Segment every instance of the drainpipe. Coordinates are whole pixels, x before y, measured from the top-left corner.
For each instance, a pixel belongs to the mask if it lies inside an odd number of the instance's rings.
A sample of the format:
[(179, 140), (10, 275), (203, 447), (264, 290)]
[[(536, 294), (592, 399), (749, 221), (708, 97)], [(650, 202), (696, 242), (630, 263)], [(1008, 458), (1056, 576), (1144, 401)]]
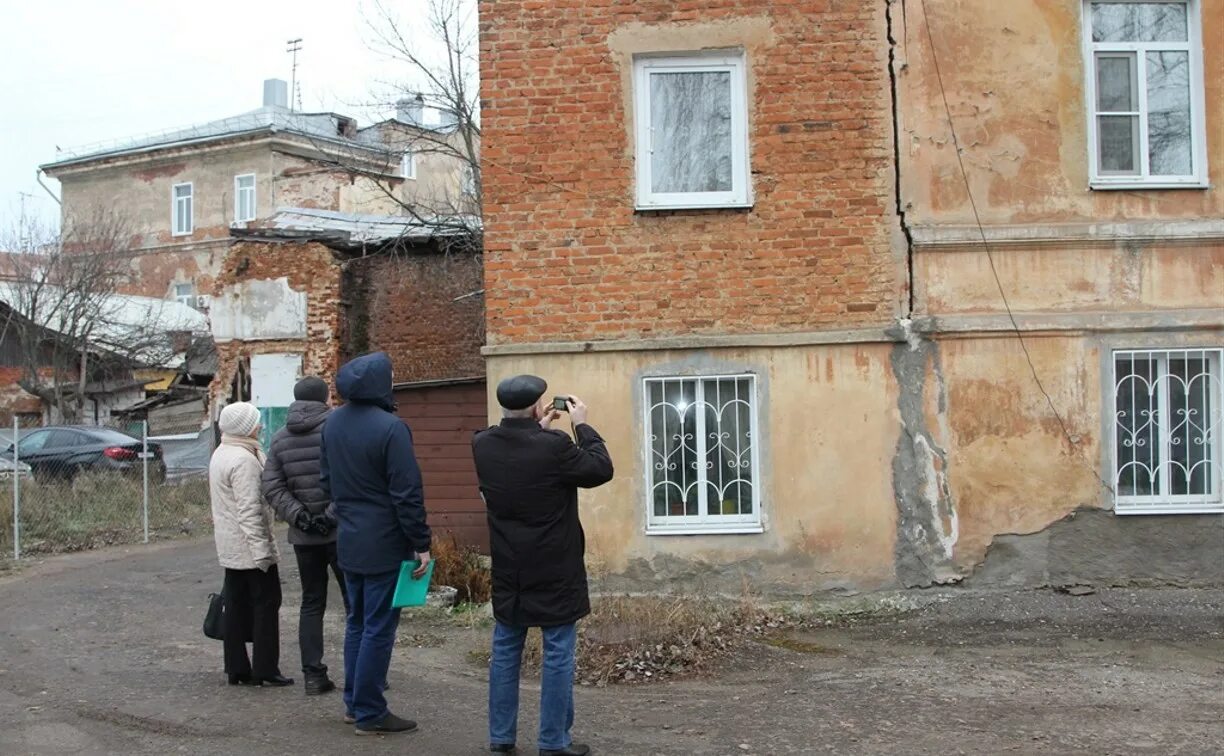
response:
[(38, 183), (58, 205), (62, 207), (62, 203), (59, 197), (55, 195), (53, 191), (43, 182), (41, 168), (36, 169), (36, 179)]

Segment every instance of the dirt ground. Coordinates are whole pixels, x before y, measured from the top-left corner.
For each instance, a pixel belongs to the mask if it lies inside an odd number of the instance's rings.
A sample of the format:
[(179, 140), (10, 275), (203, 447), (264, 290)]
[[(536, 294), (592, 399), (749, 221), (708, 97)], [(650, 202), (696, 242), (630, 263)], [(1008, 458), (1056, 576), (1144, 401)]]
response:
[[(600, 753), (651, 756), (655, 754), (1204, 754), (1224, 752), (1224, 590), (1109, 590), (1077, 597), (1047, 591), (984, 594), (953, 591), (915, 595), (923, 607), (899, 616), (855, 621), (837, 620), (750, 644), (707, 677), (648, 685), (577, 689), (577, 737)], [(467, 625), (423, 619), (405, 621), (390, 680), (393, 710), (421, 721), (421, 731), (413, 736), (357, 740), (342, 722), (339, 695), (307, 699), (300, 685), (284, 690), (232, 688), (222, 683), (219, 645), (199, 632), (206, 596), (221, 584), (210, 541), (82, 554), (51, 560), (0, 580), (0, 754), (325, 754), (340, 753), (479, 754), (485, 747), (485, 673), (473, 660), (488, 635), (476, 617)], [(283, 571), (282, 668), (297, 677), (296, 616), (297, 578), (290, 558)], [(535, 685), (525, 682), (519, 739), (522, 753), (534, 753)], [(339, 614), (329, 619), (329, 660), (339, 673)]]

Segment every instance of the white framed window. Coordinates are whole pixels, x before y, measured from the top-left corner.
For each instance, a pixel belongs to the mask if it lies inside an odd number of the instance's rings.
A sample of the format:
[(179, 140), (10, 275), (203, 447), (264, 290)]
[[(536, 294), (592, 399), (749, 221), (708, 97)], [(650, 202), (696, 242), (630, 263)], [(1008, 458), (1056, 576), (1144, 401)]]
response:
[(234, 195), (235, 199), (234, 214), (234, 222), (245, 222), (254, 220), (257, 214), (256, 191), (256, 175), (252, 173), (234, 176)]
[(409, 150), (403, 153), (401, 160), (401, 176), (405, 179), (412, 180), (416, 180), (416, 155), (413, 151)]
[(716, 54), (698, 54), (664, 57), (638, 57), (634, 62), (637, 210), (751, 206), (745, 61), (742, 53)]
[(183, 183), (172, 186), (172, 235), (179, 236), (193, 234), (193, 183)]
[(752, 374), (704, 377), (652, 378), (644, 380), (647, 484), (647, 532), (656, 534), (739, 533), (758, 533), (762, 531), (756, 381)]
[(1087, 100), (1089, 107), (1090, 183), (1094, 189), (1207, 186), (1204, 81), (1199, 0), (1084, 0), (1084, 38)]
[(1224, 385), (1220, 349), (1181, 349), (1173, 350), (1114, 351), (1114, 393), (1113, 474), (1116, 514), (1155, 514), (1224, 512), (1224, 491), (1221, 480), (1222, 456), (1221, 431), (1224, 426)]
[(196, 302), (195, 287), (193, 283), (180, 283), (174, 285), (174, 299), (181, 304), (192, 307), (196, 307)]
[(470, 164), (465, 164), (463, 168), (462, 183), (461, 189), (462, 193), (465, 197), (474, 197), (478, 194), (476, 169)]

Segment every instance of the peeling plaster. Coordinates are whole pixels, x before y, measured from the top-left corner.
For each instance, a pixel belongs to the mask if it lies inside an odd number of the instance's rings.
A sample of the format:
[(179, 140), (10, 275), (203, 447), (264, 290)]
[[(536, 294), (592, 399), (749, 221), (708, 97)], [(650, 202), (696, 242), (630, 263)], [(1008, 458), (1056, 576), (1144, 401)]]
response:
[[(909, 322), (902, 320), (899, 325), (906, 343), (896, 345), (890, 354), (893, 372), (899, 388), (898, 407), (902, 427), (892, 464), (894, 496), (898, 511), (895, 562), (897, 580), (906, 587), (921, 587), (958, 581), (963, 575), (952, 560), (959, 533), (959, 523), (947, 475), (948, 458), (945, 441), (948, 437), (946, 388), (938, 360), (938, 348), (935, 343), (917, 338), (909, 327)], [(934, 379), (936, 395), (936, 434), (930, 429), (926, 408), (928, 374)]]

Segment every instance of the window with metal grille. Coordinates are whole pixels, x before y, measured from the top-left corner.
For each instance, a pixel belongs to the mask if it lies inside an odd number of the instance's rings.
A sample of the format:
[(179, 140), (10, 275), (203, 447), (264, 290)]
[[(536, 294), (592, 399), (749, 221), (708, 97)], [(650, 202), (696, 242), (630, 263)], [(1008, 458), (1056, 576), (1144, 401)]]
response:
[(234, 218), (235, 222), (247, 222), (255, 219), (257, 214), (256, 197), (256, 177), (254, 173), (235, 176), (235, 211)]
[(1092, 186), (1098, 187), (1206, 185), (1203, 69), (1198, 0), (1115, 0), (1107, 2), (1085, 0), (1084, 33), (1088, 98), (1091, 114), (1089, 133), (1092, 150)]
[(190, 235), (193, 231), (193, 185), (189, 183), (175, 184), (172, 188), (172, 235)]
[(756, 378), (750, 375), (647, 379), (644, 383), (646, 424), (648, 533), (761, 532), (760, 471), (757, 425)]
[(1221, 481), (1222, 458), (1221, 429), (1224, 425), (1224, 384), (1221, 373), (1221, 350), (1217, 349), (1114, 351), (1114, 459), (1115, 511), (1120, 514), (1158, 514), (1204, 512), (1224, 512)]

